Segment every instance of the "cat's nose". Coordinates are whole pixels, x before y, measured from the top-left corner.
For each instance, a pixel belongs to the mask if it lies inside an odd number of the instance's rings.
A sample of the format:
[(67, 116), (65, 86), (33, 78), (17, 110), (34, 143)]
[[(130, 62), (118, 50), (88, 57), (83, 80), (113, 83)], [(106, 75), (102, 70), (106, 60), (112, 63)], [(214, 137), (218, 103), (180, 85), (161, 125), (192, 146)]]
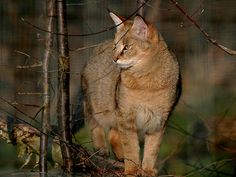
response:
[(113, 55), (113, 62), (115, 62), (116, 63), (119, 58), (117, 55)]

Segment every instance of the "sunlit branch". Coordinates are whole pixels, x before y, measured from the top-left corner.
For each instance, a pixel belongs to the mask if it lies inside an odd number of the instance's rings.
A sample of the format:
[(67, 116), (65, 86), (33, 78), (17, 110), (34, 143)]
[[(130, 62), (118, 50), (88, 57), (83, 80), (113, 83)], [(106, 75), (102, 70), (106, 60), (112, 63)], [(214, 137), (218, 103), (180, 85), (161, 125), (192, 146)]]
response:
[(222, 50), (227, 53), (231, 55), (236, 55), (236, 51), (228, 48), (218, 43), (217, 40), (213, 39), (197, 22), (189, 15), (188, 14), (184, 9), (185, 8), (182, 8), (176, 0), (170, 0), (176, 7), (190, 22), (205, 36), (208, 41)]

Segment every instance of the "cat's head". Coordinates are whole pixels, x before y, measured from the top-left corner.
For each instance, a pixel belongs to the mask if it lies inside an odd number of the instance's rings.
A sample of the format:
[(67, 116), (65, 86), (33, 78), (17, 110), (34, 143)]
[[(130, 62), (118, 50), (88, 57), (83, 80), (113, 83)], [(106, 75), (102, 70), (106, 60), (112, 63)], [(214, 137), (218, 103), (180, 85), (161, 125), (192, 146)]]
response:
[(116, 64), (121, 68), (128, 69), (126, 68), (137, 67), (141, 65), (145, 62), (145, 58), (148, 58), (153, 52), (157, 46), (158, 42), (158, 36), (157, 32), (155, 28), (152, 24), (148, 23), (140, 16), (136, 16), (133, 21), (129, 20), (127, 20), (127, 21), (120, 17), (110, 12), (110, 15), (116, 26), (116, 28), (117, 32), (116, 32), (114, 41), (113, 46), (114, 47), (113, 52), (113, 59)]

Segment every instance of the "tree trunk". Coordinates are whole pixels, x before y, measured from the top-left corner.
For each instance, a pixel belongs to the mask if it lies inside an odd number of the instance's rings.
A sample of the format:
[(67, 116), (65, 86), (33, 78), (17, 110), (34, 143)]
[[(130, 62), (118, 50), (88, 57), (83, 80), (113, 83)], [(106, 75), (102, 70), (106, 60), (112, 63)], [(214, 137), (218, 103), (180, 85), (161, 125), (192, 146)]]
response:
[(61, 140), (61, 147), (63, 160), (65, 169), (69, 172), (71, 172), (72, 171), (73, 163), (69, 146), (72, 142), (71, 130), (70, 123), (70, 99), (69, 95), (70, 77), (69, 72), (70, 74), (70, 63), (68, 45), (68, 38), (66, 12), (66, 1), (64, 0), (59, 0), (61, 1), (57, 1), (57, 6), (58, 24), (57, 22), (58, 32), (62, 35), (58, 35), (58, 46), (59, 50), (58, 65), (58, 100), (58, 107), (57, 105), (58, 111), (58, 120), (60, 132)]
[[(50, 127), (50, 100), (49, 79), (49, 72), (48, 74), (49, 61), (53, 44), (53, 37), (52, 33), (47, 33), (46, 40), (45, 48), (45, 52), (43, 64), (43, 75), (44, 81), (43, 85), (44, 95), (43, 100), (44, 98), (42, 117), (42, 125), (41, 130), (42, 130), (40, 138), (40, 166), (39, 164), (40, 170), (40, 176), (46, 176), (47, 172), (47, 156), (48, 136), (48, 131)], [(47, 12), (46, 11), (48, 18), (47, 26), (47, 30), (51, 32), (53, 29), (53, 19), (55, 7), (55, 0), (46, 0)]]

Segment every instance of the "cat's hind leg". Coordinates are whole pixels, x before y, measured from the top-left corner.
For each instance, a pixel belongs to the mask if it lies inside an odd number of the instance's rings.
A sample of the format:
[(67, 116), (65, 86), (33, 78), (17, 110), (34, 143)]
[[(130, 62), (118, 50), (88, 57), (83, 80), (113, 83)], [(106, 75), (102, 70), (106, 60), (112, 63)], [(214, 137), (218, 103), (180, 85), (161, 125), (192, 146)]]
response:
[(123, 149), (122, 146), (120, 136), (118, 130), (114, 128), (111, 128), (108, 133), (108, 140), (112, 148), (112, 150), (116, 157), (119, 161), (123, 161), (124, 159)]
[(91, 105), (86, 98), (85, 98), (83, 102), (83, 106), (85, 118), (85, 120), (90, 130), (92, 141), (93, 147), (94, 149), (99, 155), (104, 156), (109, 156), (109, 150), (106, 141), (105, 132), (102, 126), (98, 123), (93, 115), (93, 110), (91, 107)]
[(92, 120), (93, 123), (92, 124), (90, 120), (90, 127), (92, 139), (92, 141), (95, 152), (98, 152), (99, 155), (104, 156), (109, 156), (109, 150), (107, 146), (105, 134), (105, 132), (102, 126), (99, 125), (96, 121), (97, 120)]

